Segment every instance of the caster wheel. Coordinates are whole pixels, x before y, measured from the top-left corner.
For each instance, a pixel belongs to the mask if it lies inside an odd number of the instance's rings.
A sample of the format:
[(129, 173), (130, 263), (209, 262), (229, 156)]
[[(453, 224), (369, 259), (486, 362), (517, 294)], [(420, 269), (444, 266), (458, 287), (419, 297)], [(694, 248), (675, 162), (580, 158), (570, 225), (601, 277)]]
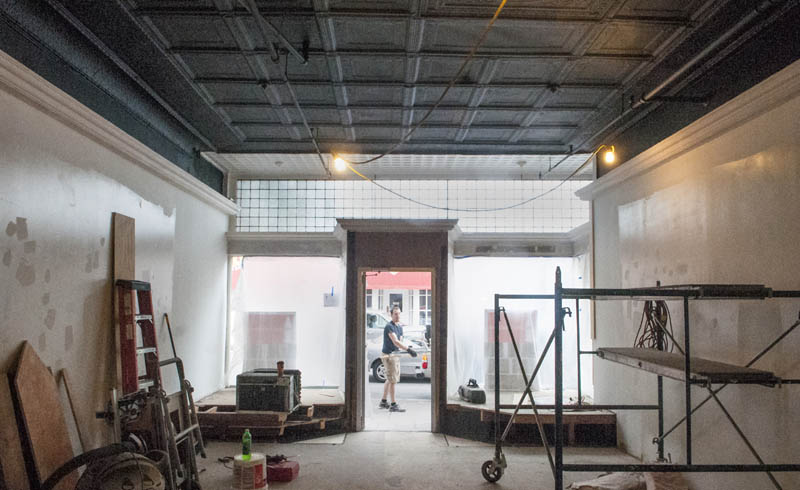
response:
[(503, 469), (498, 466), (493, 468), (493, 471), (490, 469), (494, 466), (493, 461), (489, 460), (484, 462), (481, 468), (482, 475), (488, 482), (493, 483), (497, 482), (502, 477), (503, 473)]

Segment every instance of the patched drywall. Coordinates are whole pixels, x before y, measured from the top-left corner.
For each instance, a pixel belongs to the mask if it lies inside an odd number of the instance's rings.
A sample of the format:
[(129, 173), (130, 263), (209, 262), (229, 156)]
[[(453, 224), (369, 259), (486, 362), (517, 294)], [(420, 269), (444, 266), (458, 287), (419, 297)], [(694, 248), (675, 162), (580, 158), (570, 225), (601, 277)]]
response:
[(110, 431), (104, 422), (95, 420), (94, 412), (105, 408), (113, 382), (114, 360), (111, 301), (111, 212), (118, 212), (136, 219), (136, 279), (152, 282), (162, 358), (172, 355), (161, 315), (170, 313), (178, 354), (184, 358), (187, 376), (196, 388), (196, 398), (222, 387), (222, 375), (226, 295), (226, 254), (224, 236), (228, 222), (225, 214), (154, 176), (134, 163), (40, 110), (32, 103), (14, 96), (0, 84), (0, 149), (0, 180), (3, 188), (0, 198), (0, 319), (0, 369), (8, 370), (22, 341), (30, 341), (45, 363), (57, 371), (64, 368), (68, 370), (80, 425), (92, 448), (107, 442)]
[[(596, 284), (597, 288), (653, 286), (658, 280), (665, 284), (714, 283), (765, 284), (775, 289), (800, 290), (800, 202), (797, 198), (800, 187), (800, 119), (800, 98), (795, 95), (757, 116), (651, 170), (600, 192), (594, 199), (596, 244)], [(744, 366), (799, 317), (800, 300), (772, 300), (760, 301), (694, 301), (690, 305), (692, 355)], [(720, 393), (721, 399), (766, 462), (792, 463), (800, 451), (800, 429), (794, 421), (800, 401), (800, 389), (793, 386), (772, 389), (758, 386), (733, 386)], [(693, 416), (693, 463), (756, 463), (753, 457), (713, 400)], [(608, 362), (595, 361), (595, 396), (599, 403), (656, 402), (656, 376)], [(596, 346), (631, 346), (641, 317), (642, 301), (597, 303)], [(651, 461), (657, 454), (651, 440), (657, 433), (657, 416), (638, 412), (619, 412), (618, 423), (621, 444), (632, 454)], [(796, 356), (800, 343), (800, 329), (754, 365), (787, 378), (800, 378), (800, 363)], [(691, 488), (740, 490), (772, 487), (765, 474), (691, 474)], [(684, 384), (665, 380), (666, 428), (671, 427), (684, 413)], [(667, 439), (666, 450), (675, 462), (685, 463), (685, 429), (683, 425)], [(668, 302), (677, 339), (683, 340), (683, 314), (681, 301)], [(800, 487), (800, 475), (783, 473), (776, 476), (786, 489)], [(708, 396), (704, 387), (691, 390), (695, 404)], [(762, 84), (751, 90), (766, 90)]]

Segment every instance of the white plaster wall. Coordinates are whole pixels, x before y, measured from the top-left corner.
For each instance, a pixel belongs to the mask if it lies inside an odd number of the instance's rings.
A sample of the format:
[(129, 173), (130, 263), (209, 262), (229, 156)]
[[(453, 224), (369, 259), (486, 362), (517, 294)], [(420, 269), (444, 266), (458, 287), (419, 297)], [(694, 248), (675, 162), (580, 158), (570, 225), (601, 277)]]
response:
[[(599, 193), (594, 200), (596, 244), (596, 284), (597, 288), (651, 286), (659, 280), (664, 284), (710, 283), (759, 283), (778, 289), (800, 289), (800, 202), (797, 195), (800, 188), (800, 97), (793, 96), (763, 113), (645, 173)], [(800, 300), (770, 300), (766, 301), (692, 301), (690, 308), (692, 355), (744, 365), (799, 317)], [(800, 449), (800, 430), (796, 421), (800, 399), (800, 389), (791, 386), (775, 389), (752, 386), (732, 386), (719, 396), (766, 462), (796, 462)], [(712, 400), (693, 417), (693, 463), (756, 463), (754, 459)], [(656, 402), (656, 376), (599, 360), (595, 364), (595, 394), (598, 402)], [(596, 346), (631, 346), (641, 317), (642, 302), (598, 302)], [(657, 455), (651, 440), (658, 432), (655, 414), (618, 413), (620, 444), (632, 454), (651, 461)], [(800, 377), (800, 362), (795, 354), (800, 346), (800, 331), (794, 333), (753, 367), (773, 370), (781, 377)], [(692, 489), (736, 489), (772, 488), (765, 474), (698, 474), (691, 476)], [(665, 379), (666, 428), (683, 416), (684, 398), (682, 383)], [(683, 425), (667, 439), (666, 450), (676, 462), (685, 462), (685, 429)], [(677, 339), (683, 340), (683, 317), (681, 301), (669, 303)], [(790, 474), (777, 475), (786, 488), (799, 488), (800, 477)], [(693, 401), (698, 402), (708, 394), (703, 388), (692, 388)], [(763, 84), (751, 90), (765, 90)], [(798, 65), (786, 69), (800, 71)]]
[(0, 277), (0, 369), (8, 370), (22, 341), (27, 340), (53, 370), (68, 369), (80, 424), (92, 448), (105, 443), (109, 432), (104, 422), (94, 420), (94, 411), (104, 409), (113, 380), (114, 362), (111, 304), (111, 212), (126, 214), (136, 219), (136, 279), (152, 282), (162, 358), (172, 356), (167, 334), (159, 319), (169, 312), (179, 356), (183, 357), (188, 377), (196, 388), (196, 398), (222, 387), (226, 283), (225, 214), (178, 189), (0, 87)]

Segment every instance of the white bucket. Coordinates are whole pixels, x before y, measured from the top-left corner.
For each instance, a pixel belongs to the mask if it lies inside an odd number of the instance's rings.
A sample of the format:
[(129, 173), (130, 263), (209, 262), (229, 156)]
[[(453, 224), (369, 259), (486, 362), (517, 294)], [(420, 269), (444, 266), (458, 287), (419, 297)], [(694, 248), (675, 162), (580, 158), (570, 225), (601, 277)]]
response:
[(234, 456), (233, 475), (233, 483), (231, 488), (235, 490), (264, 490), (268, 488), (266, 477), (266, 459), (264, 454), (260, 453), (252, 453), (250, 460), (245, 461), (241, 454)]

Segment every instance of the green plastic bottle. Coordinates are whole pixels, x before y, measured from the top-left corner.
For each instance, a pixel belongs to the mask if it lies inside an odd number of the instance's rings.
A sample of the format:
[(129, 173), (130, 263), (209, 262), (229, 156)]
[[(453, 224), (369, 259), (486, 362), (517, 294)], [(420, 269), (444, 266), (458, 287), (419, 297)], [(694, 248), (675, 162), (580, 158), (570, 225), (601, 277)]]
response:
[(246, 429), (243, 435), (242, 440), (242, 461), (249, 461), (251, 458), (251, 448), (252, 438), (248, 428)]

